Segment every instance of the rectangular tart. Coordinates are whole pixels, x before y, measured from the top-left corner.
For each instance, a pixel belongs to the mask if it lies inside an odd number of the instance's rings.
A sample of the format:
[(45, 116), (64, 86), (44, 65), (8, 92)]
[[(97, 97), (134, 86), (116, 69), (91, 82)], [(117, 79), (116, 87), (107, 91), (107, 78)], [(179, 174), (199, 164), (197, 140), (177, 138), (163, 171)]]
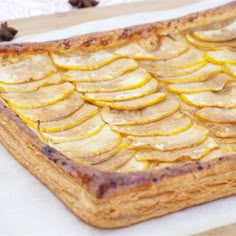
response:
[(18, 161), (51, 190), (76, 215), (87, 223), (102, 228), (113, 228), (126, 226), (196, 205), (236, 194), (236, 31), (236, 1), (222, 6), (175, 19), (100, 33), (94, 33), (62, 40), (38, 43), (0, 45), (0, 141), (11, 154)]

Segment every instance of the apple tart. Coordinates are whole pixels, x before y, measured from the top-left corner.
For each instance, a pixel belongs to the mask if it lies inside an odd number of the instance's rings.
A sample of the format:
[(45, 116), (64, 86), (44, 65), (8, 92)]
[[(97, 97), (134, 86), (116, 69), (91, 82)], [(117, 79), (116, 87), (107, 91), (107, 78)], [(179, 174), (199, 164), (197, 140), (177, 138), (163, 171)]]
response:
[(231, 195), (236, 193), (236, 18), (236, 1), (223, 6), (172, 20), (101, 33), (92, 34), (63, 40), (41, 43), (12, 44), (0, 46), (1, 63), (0, 68), (0, 141), (18, 161), (45, 184), (77, 215), (86, 222), (99, 227), (110, 228), (125, 226), (195, 205)]

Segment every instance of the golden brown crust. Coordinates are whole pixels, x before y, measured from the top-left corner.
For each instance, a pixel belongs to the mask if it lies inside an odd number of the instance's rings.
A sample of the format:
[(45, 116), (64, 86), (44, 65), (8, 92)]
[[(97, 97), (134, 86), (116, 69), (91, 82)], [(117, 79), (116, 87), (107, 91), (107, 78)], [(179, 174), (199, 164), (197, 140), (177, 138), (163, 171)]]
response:
[[(99, 171), (91, 167), (82, 165), (67, 159), (56, 150), (43, 143), (33, 131), (14, 113), (7, 107), (4, 101), (0, 100), (0, 140), (16, 159), (28, 169), (53, 191), (71, 209), (84, 220), (99, 227), (109, 228), (120, 227), (172, 212), (190, 206), (209, 201), (236, 193), (235, 183), (236, 179), (236, 155), (231, 155), (204, 162), (195, 162), (158, 170), (143, 172), (115, 173)], [(49, 51), (63, 52), (77, 49), (88, 51), (92, 51), (104, 48), (118, 46), (132, 40), (149, 36), (154, 33), (162, 34), (177, 33), (190, 28), (231, 20), (236, 14), (236, 1), (221, 7), (169, 21), (159, 22), (154, 24), (132, 27), (125, 29), (110, 32), (93, 34), (62, 40), (44, 43), (32, 43), (1, 46), (0, 51), (2, 57)], [(176, 204), (176, 196), (178, 196), (178, 204)], [(126, 206), (125, 212), (122, 206)]]

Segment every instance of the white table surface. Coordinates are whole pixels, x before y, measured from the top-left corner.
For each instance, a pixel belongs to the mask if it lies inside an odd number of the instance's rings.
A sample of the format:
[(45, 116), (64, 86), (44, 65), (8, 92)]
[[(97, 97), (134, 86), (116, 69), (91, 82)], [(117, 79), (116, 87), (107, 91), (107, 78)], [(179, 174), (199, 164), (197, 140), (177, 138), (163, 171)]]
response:
[[(45, 236), (56, 235), (69, 235), (90, 236), (94, 235), (98, 236), (103, 235), (133, 235), (137, 236), (146, 235), (152, 236), (161, 235), (170, 236), (177, 235), (188, 235), (226, 224), (236, 222), (236, 197), (231, 197), (183, 210), (160, 218), (154, 219), (132, 226), (123, 229), (109, 230), (103, 230), (95, 228), (86, 224), (80, 220), (40, 182), (25, 169), (0, 145), (0, 235), (41, 235)], [(147, 13), (128, 16), (129, 21), (132, 24), (139, 23), (141, 19), (154, 21), (164, 17), (182, 14), (199, 9), (221, 3), (226, 2), (225, 0), (218, 0), (214, 1), (203, 1), (204, 3), (183, 9), (179, 9), (175, 12), (169, 12)], [(96, 24), (105, 29), (110, 28), (117, 19), (112, 19), (104, 21), (94, 22), (71, 29), (65, 29), (63, 36), (73, 31), (74, 33), (81, 32), (81, 28), (88, 30), (89, 24), (91, 32), (95, 28)], [(33, 36), (29, 38), (18, 39), (18, 41), (37, 40), (56, 38), (63, 33), (60, 31), (46, 34), (46, 38), (41, 36)], [(127, 21), (127, 16), (119, 18), (119, 22), (123, 21), (125, 25)]]

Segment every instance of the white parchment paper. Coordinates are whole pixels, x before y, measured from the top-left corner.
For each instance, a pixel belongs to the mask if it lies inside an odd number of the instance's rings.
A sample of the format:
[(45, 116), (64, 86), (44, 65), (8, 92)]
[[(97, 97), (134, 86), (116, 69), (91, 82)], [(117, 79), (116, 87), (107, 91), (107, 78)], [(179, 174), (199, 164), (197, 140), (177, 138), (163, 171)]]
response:
[[(53, 235), (57, 236), (64, 235), (93, 236), (112, 235), (114, 236), (135, 235), (161, 236), (188, 235), (226, 224), (236, 222), (236, 197), (231, 197), (183, 210), (160, 218), (154, 219), (132, 226), (123, 229), (109, 230), (105, 230), (97, 229), (84, 223), (72, 214), (48, 189), (12, 158), (10, 154), (0, 145), (0, 235)], [(97, 31), (109, 30), (130, 25), (141, 24), (175, 17), (199, 10), (207, 9), (230, 1), (223, 0), (210, 0), (195, 4), (190, 5), (186, 7), (168, 11), (154, 12), (147, 12), (92, 22), (90, 22), (62, 30), (34, 36), (18, 38), (15, 42), (36, 41), (41, 41), (55, 39)]]

